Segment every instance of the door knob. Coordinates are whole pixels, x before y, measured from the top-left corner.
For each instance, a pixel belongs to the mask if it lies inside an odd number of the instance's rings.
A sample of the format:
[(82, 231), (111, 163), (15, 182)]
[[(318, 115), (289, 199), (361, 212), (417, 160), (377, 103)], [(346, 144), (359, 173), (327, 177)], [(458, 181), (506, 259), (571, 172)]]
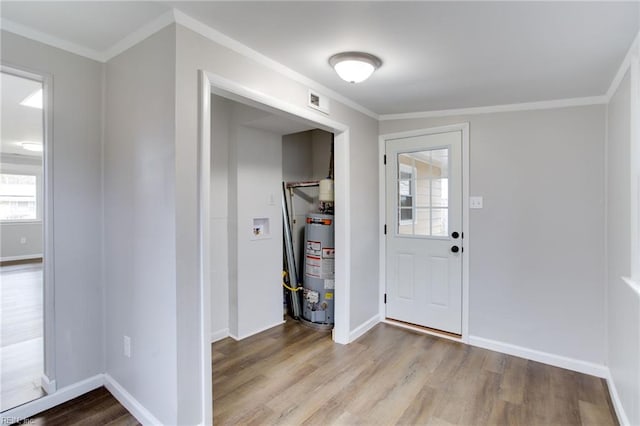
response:
[(454, 246), (451, 247), (451, 251), (454, 253), (457, 253), (459, 251), (459, 247), (454, 245)]
[(453, 239), (455, 239), (459, 238), (459, 233), (455, 231), (451, 234), (451, 235)]

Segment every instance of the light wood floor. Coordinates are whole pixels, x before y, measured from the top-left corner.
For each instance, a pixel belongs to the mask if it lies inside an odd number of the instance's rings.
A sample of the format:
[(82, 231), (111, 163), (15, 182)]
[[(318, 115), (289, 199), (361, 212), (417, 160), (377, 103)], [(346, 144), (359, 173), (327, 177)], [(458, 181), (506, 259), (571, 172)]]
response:
[[(489, 351), (383, 324), (379, 325), (352, 344), (345, 346), (333, 344), (329, 334), (307, 329), (292, 321), (239, 342), (227, 338), (212, 345), (214, 425), (280, 424), (289, 425), (373, 424), (438, 425), (617, 425), (605, 382), (601, 379)], [(139, 424), (103, 387), (31, 418), (30, 424), (51, 426), (66, 425), (114, 425), (131, 426)]]
[(26, 424), (40, 426), (83, 426), (98, 425), (121, 426), (136, 426), (140, 424), (106, 389), (102, 387), (30, 418)]
[(305, 328), (289, 320), (283, 325), (239, 342), (227, 338), (212, 345), (214, 425), (244, 424), (327, 425), (331, 424), (494, 425), (617, 425), (605, 380), (419, 333), (381, 323), (352, 344), (345, 346), (334, 344), (330, 339), (330, 335)]
[(43, 396), (44, 393), (40, 386), (43, 370), (44, 355), (43, 350), (43, 294), (42, 263), (31, 263), (0, 267), (0, 305), (2, 310), (0, 316), (0, 412)]

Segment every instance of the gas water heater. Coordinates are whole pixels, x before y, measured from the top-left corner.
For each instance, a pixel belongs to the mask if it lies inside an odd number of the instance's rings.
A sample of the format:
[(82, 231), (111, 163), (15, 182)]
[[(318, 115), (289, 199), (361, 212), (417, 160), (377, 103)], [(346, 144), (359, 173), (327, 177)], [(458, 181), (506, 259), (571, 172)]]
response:
[(306, 216), (304, 255), (303, 306), (302, 316), (307, 321), (329, 328), (334, 324), (335, 253), (334, 236), (334, 215), (322, 213), (311, 213)]

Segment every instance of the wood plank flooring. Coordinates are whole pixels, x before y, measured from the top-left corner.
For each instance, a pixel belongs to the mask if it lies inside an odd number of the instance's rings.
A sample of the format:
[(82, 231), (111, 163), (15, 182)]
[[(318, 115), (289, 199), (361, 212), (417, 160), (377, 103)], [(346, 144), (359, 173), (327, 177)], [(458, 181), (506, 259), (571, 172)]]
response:
[[(490, 351), (384, 324), (380, 324), (352, 344), (345, 346), (334, 344), (328, 334), (309, 329), (290, 320), (284, 324), (239, 342), (228, 338), (212, 345), (214, 425), (394, 425), (617, 425), (605, 380)], [(31, 418), (29, 424), (53, 426), (65, 425), (138, 425), (137, 421), (103, 387)]]
[(103, 387), (97, 389), (37, 415), (27, 420), (24, 424), (40, 426), (76, 426), (85, 425), (136, 426), (141, 424)]
[(40, 385), (44, 367), (43, 338), (43, 289), (42, 262), (0, 267), (0, 310), (0, 412), (38, 398), (45, 394)]
[(617, 421), (608, 394), (606, 382), (598, 378), (494, 352), (384, 324), (380, 324), (352, 344), (345, 346), (334, 344), (328, 334), (306, 328), (292, 321), (240, 342), (227, 338), (212, 345), (214, 425), (252, 424), (319, 425), (338, 424), (489, 425), (616, 425)]

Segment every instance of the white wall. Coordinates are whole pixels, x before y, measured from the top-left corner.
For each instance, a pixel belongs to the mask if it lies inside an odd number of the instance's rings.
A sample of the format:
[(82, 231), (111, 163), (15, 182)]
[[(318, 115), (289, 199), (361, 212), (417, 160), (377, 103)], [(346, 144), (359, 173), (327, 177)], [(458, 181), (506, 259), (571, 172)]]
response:
[[(232, 335), (242, 338), (283, 322), (281, 277), (283, 248), (281, 203), (282, 161), (281, 135), (237, 125), (231, 149), (236, 149), (237, 197), (235, 206), (230, 206), (230, 216), (233, 209), (236, 215), (237, 261), (237, 280), (230, 282), (231, 286), (237, 285), (237, 330), (230, 329)], [(252, 227), (254, 218), (268, 218), (270, 235), (262, 239), (253, 239)]]
[(607, 270), (608, 354), (608, 364), (614, 384), (630, 425), (640, 424), (640, 295), (624, 282), (621, 278), (631, 276), (630, 239), (631, 230), (630, 205), (630, 183), (631, 115), (631, 81), (628, 71), (609, 104), (607, 111), (607, 219)]
[[(281, 135), (247, 127), (242, 124), (271, 114), (213, 95), (212, 122), (211, 206), (217, 211), (212, 214), (211, 223), (212, 248), (211, 252), (212, 310), (212, 337), (223, 337), (228, 333), (237, 340), (282, 322), (282, 295), (281, 284), (282, 256), (282, 226), (280, 197), (282, 176)], [(263, 239), (254, 239), (252, 232), (253, 218), (269, 218), (270, 237)]]
[(470, 195), (484, 196), (484, 209), (470, 211), (470, 272), (470, 335), (602, 365), (605, 361), (604, 338), (605, 334), (604, 289), (602, 281), (604, 274), (603, 208), (604, 196), (603, 180), (604, 106), (595, 106), (425, 119), (381, 121), (380, 134), (465, 122), (470, 122)]
[(231, 105), (226, 99), (212, 94), (211, 144), (211, 217), (211, 259), (210, 263), (211, 273), (211, 319), (212, 323), (211, 330), (212, 341), (227, 336), (229, 331), (229, 240), (228, 236), (229, 158), (229, 130), (231, 118)]
[[(201, 388), (197, 385), (202, 375), (199, 354), (201, 326), (197, 309), (200, 303), (198, 282), (197, 169), (198, 160), (197, 137), (198, 133), (197, 122), (197, 70), (202, 69), (217, 74), (255, 90), (275, 97), (283, 101), (305, 108), (309, 88), (252, 60), (214, 42), (177, 24), (176, 95), (176, 161), (177, 165), (176, 186), (178, 212), (176, 233), (179, 237), (176, 248), (180, 256), (177, 275), (179, 352), (184, 351), (184, 358), (179, 356), (178, 367), (182, 379), (191, 382), (189, 386), (179, 384), (178, 392), (185, 401), (193, 401), (184, 405), (184, 416), (178, 414), (181, 422), (198, 422), (198, 406), (201, 399)], [(350, 150), (352, 154), (350, 168), (351, 257), (350, 272), (351, 296), (350, 322), (352, 331), (378, 313), (377, 268), (370, 268), (371, 259), (378, 254), (377, 170), (371, 166), (377, 162), (377, 121), (332, 100), (330, 118), (350, 126)]]
[[(104, 152), (104, 187), (106, 294), (106, 372), (112, 377), (163, 424), (178, 424), (177, 382), (176, 275), (176, 239), (175, 226), (176, 214), (175, 95), (175, 27), (171, 25), (109, 61), (106, 66), (106, 122)], [(127, 334), (131, 339), (131, 358), (123, 356), (123, 338)]]
[(104, 372), (102, 252), (101, 243), (102, 216), (101, 187), (101, 116), (103, 64), (6, 32), (2, 31), (0, 56), (4, 64), (51, 76), (53, 94), (53, 140), (49, 142), (53, 153), (53, 228), (55, 257), (53, 267), (54, 277), (55, 319), (54, 330), (55, 340), (54, 365), (47, 364), (47, 373), (50, 379), (56, 379), (58, 389)]

